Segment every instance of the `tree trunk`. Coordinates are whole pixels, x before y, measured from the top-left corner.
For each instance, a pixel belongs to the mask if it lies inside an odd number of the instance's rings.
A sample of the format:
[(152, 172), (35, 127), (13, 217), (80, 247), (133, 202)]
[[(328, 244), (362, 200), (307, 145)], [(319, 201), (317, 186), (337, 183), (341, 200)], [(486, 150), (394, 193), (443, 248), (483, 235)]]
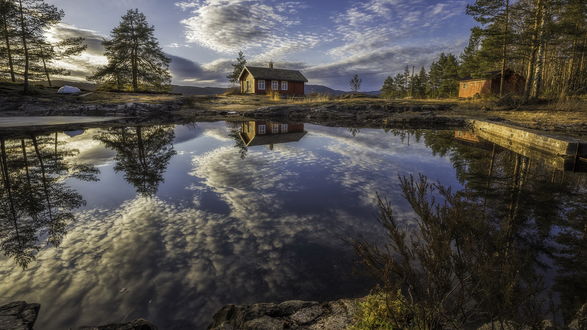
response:
[(545, 20), (546, 22), (545, 15), (544, 0), (539, 0), (538, 5), (538, 15), (537, 19), (538, 25), (537, 34), (538, 32), (537, 39), (538, 47), (537, 52), (536, 63), (533, 75), (532, 89), (531, 98), (537, 98), (540, 96), (541, 90), (543, 70), (544, 58), (544, 48)]
[(5, 14), (4, 15), (3, 19), (4, 25), (3, 27), (6, 46), (8, 60), (11, 79), (12, 82), (16, 82), (16, 80), (14, 70), (13, 60), (10, 45), (10, 41), (8, 29), (7, 18)]
[(27, 40), (26, 25), (24, 18), (24, 12), (22, 2), (22, 0), (19, 0), (20, 23), (21, 31), (21, 35), (23, 46), (25, 62), (24, 73), (23, 75), (24, 79), (24, 91), (26, 94), (29, 90), (29, 61), (30, 61), (29, 57)]
[(499, 94), (502, 98), (504, 91), (505, 79), (505, 75), (507, 63), (507, 46), (508, 42), (509, 24), (509, 0), (505, 0), (505, 21), (503, 41), (502, 56), (501, 76), (500, 79), (500, 89)]
[(36, 155), (39, 160), (40, 169), (41, 169), (43, 189), (46, 201), (49, 221), (52, 223), (53, 221), (52, 208), (50, 200), (49, 188), (48, 187), (46, 173), (43, 159), (39, 149), (36, 137), (33, 136), (32, 139), (33, 144)]
[(52, 87), (52, 83), (51, 81), (49, 72), (46, 65), (46, 61), (44, 55), (44, 53), (41, 46), (41, 56), (44, 70), (47, 80), (49, 88), (50, 87)]
[(2, 138), (0, 141), (0, 158), (2, 165), (2, 174), (8, 197), (10, 212), (12, 217), (13, 223), (15, 230), (16, 236), (20, 246), (21, 244), (20, 237), (18, 227), (16, 209), (14, 205), (14, 199), (12, 195), (12, 190), (8, 168), (6, 149), (5, 142)]

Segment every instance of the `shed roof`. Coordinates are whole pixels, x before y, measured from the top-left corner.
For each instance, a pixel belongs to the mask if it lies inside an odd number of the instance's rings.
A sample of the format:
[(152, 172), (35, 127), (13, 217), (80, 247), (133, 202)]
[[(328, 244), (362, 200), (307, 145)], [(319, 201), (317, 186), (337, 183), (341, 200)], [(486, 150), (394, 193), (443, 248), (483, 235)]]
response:
[(280, 80), (296, 82), (309, 82), (306, 78), (300, 71), (294, 70), (281, 69), (277, 69), (266, 67), (257, 67), (245, 66), (245, 67), (239, 76), (239, 81), (245, 71), (248, 71), (255, 79), (276, 80)]
[(276, 144), (280, 144), (300, 141), (308, 132), (304, 131), (302, 132), (296, 132), (283, 134), (280, 134), (254, 135), (253, 139), (249, 139), (248, 135), (240, 132), (240, 137), (246, 145), (248, 147), (265, 145)]

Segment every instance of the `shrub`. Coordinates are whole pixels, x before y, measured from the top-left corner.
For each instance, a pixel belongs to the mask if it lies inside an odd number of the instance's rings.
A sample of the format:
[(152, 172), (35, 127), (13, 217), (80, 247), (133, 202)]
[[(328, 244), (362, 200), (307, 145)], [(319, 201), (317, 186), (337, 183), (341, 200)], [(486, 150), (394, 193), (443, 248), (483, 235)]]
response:
[(410, 327), (413, 316), (405, 298), (399, 291), (392, 295), (383, 291), (378, 291), (369, 295), (358, 303), (358, 310), (355, 316), (355, 320), (351, 330), (391, 329), (405, 329)]

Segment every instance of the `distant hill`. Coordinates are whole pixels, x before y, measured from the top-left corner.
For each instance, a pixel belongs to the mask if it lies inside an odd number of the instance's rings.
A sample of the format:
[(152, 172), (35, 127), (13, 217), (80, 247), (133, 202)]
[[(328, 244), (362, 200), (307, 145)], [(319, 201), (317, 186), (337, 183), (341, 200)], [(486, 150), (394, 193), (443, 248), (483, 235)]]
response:
[(185, 95), (212, 95), (221, 94), (227, 91), (229, 88), (213, 87), (202, 87), (188, 86), (184, 86), (172, 85), (172, 93), (179, 93)]
[(327, 94), (336, 96), (341, 95), (347, 93), (345, 92), (340, 90), (336, 90), (322, 85), (305, 85), (305, 94), (307, 95), (315, 93), (320, 94)]
[[(188, 86), (172, 85), (172, 88), (171, 92), (186, 95), (214, 95), (221, 94), (227, 91), (230, 88), (214, 87), (202, 87)], [(345, 91), (337, 90), (321, 85), (305, 85), (305, 95), (315, 94), (327, 94), (335, 96), (343, 95), (349, 93)], [(96, 87), (95, 83), (61, 80), (53, 80), (53, 87), (60, 87), (64, 85), (69, 85), (78, 87), (83, 90), (94, 91)], [(373, 91), (369, 92), (362, 92), (365, 94), (376, 96), (380, 95), (380, 91)], [(47, 85), (46, 82), (40, 82), (37, 84)]]

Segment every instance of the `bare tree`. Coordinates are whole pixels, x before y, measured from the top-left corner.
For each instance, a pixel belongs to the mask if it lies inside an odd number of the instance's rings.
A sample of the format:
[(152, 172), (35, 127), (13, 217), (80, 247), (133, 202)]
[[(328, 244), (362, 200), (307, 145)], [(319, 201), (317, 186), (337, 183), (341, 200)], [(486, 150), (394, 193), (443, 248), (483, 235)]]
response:
[(362, 81), (358, 74), (355, 74), (351, 80), (350, 81), (351, 90), (356, 93), (357, 92), (360, 90), (361, 85)]

